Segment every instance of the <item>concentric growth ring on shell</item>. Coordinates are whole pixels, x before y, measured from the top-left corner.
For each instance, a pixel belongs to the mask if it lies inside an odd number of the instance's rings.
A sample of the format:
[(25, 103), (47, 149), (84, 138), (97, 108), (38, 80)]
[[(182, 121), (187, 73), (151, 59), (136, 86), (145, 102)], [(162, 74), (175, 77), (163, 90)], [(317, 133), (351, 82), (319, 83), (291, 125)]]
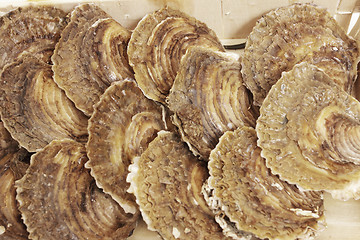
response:
[(334, 83), (332, 79), (316, 66), (306, 63), (302, 63), (295, 66), (293, 70), (283, 74), (282, 78), (273, 86), (260, 109), (260, 116), (257, 122), (256, 130), (259, 137), (258, 143), (262, 150), (262, 154), (266, 159), (269, 166), (274, 174), (279, 174), (282, 179), (295, 183), (305, 189), (316, 190), (325, 190), (332, 193), (333, 197), (342, 199), (359, 198), (359, 191), (360, 167), (359, 162), (360, 154), (359, 150), (360, 108), (360, 103)]
[(129, 61), (135, 72), (135, 78), (139, 86), (143, 91), (146, 96), (153, 100), (164, 103), (178, 71), (181, 59), (189, 47), (198, 45), (220, 51), (225, 51), (215, 33), (203, 23), (179, 11), (166, 7), (144, 17), (138, 24), (133, 33), (129, 42), (128, 51)]

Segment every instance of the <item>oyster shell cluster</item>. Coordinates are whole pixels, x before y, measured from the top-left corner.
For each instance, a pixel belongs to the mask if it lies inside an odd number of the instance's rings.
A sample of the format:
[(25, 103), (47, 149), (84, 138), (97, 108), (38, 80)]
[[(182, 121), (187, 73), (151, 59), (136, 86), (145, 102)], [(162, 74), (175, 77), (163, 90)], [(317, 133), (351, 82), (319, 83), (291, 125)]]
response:
[(150, 230), (155, 231), (164, 239), (313, 239), (326, 227), (323, 192), (328, 191), (335, 199), (360, 199), (360, 103), (352, 95), (360, 55), (358, 43), (347, 35), (325, 9), (311, 4), (297, 4), (273, 10), (260, 18), (247, 40), (245, 50), (239, 54), (226, 52), (216, 34), (202, 22), (180, 11), (165, 7), (145, 16), (132, 31), (125, 28), (95, 4), (81, 4), (68, 13), (53, 7), (31, 6), (14, 10), (0, 17), (0, 83), (0, 239), (126, 239), (132, 234), (141, 216)]

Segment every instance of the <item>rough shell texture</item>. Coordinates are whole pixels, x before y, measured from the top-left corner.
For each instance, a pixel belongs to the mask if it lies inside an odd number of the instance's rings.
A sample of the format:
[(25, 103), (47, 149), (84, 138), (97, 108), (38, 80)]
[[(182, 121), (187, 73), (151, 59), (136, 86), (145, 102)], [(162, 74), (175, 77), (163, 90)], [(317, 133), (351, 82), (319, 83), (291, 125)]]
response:
[(67, 98), (65, 94), (55, 83), (52, 78), (53, 73), (50, 65), (34, 57), (28, 55), (24, 55), (14, 62), (6, 66), (1, 74), (0, 105), (0, 110), (2, 121), (14, 139), (16, 139), (23, 147), (32, 152), (42, 148), (54, 139), (71, 138), (86, 141), (87, 137), (87, 118), (82, 112), (75, 108), (74, 104)]
[(68, 97), (75, 103), (76, 107), (83, 111), (86, 115), (90, 116), (93, 111), (93, 105), (97, 103), (100, 97), (107, 87), (113, 82), (129, 77), (133, 77), (133, 73), (128, 63), (127, 54), (127, 44), (131, 35), (130, 31), (123, 27), (97, 6), (92, 4), (85, 4), (76, 7), (71, 13), (70, 21), (62, 33), (53, 55), (52, 58), (53, 63), (54, 79), (60, 88), (64, 89)]
[(187, 51), (182, 60), (178, 74), (170, 91), (167, 101), (170, 110), (174, 112), (174, 123), (178, 126), (184, 141), (189, 143), (191, 149), (205, 159), (209, 157), (210, 152), (216, 145), (219, 139), (224, 132), (245, 125), (255, 127), (255, 122), (258, 115), (258, 108), (253, 106), (251, 93), (244, 87), (240, 71), (241, 67), (239, 59), (239, 56), (220, 52), (204, 48), (193, 47)]
[(18, 8), (0, 17), (0, 57), (0, 70), (7, 64), (13, 61), (24, 52), (30, 53), (48, 63), (53, 52), (55, 45), (60, 37), (61, 32), (67, 23), (65, 18), (66, 13), (59, 9), (48, 6), (28, 6), (30, 7)]
[(242, 71), (245, 83), (254, 95), (254, 100), (256, 105), (261, 105), (272, 85), (276, 83), (281, 76), (282, 72), (291, 70), (294, 65), (305, 60), (319, 67), (332, 77), (334, 81), (346, 91), (351, 92), (356, 75), (356, 69), (359, 56), (359, 48), (357, 42), (349, 37), (344, 32), (327, 10), (310, 4), (295, 4), (290, 6), (276, 9), (263, 16), (257, 23), (247, 40), (242, 63), (243, 66)]
[(260, 109), (260, 116), (257, 122), (256, 130), (259, 138), (258, 144), (263, 149), (262, 154), (266, 159), (268, 165), (274, 174), (279, 174), (282, 179), (295, 183), (305, 189), (316, 190), (325, 190), (332, 193), (334, 197), (344, 199), (359, 198), (360, 167), (359, 163), (360, 155), (359, 145), (360, 131), (360, 103), (354, 98), (341, 89), (321, 70), (315, 66), (307, 63), (302, 63), (295, 66), (293, 70), (283, 74), (282, 78), (273, 86)]
[(84, 168), (84, 164), (87, 160), (85, 148), (83, 145), (72, 140), (55, 140), (31, 157), (30, 166), (27, 170), (25, 176), (16, 182), (17, 190), (17, 194), (16, 198), (20, 205), (19, 209), (29, 232), (29, 238), (34, 239), (106, 239), (125, 239), (130, 235), (136, 224), (137, 215), (126, 214), (120, 206), (108, 195), (103, 193), (100, 189), (96, 187), (95, 181), (90, 175), (88, 170)]
[(161, 106), (145, 97), (134, 81), (125, 80), (121, 82), (115, 82), (106, 90), (98, 104), (95, 105), (94, 112), (89, 121), (89, 139), (87, 145), (87, 151), (89, 158), (86, 167), (91, 168), (91, 173), (95, 178), (97, 183), (105, 192), (109, 194), (123, 207), (125, 211), (135, 213), (137, 209), (134, 196), (126, 192), (129, 186), (126, 180), (128, 172), (128, 167), (134, 157), (139, 157), (143, 151), (147, 148), (148, 143), (156, 137), (156, 133), (161, 130), (165, 130), (170, 121), (165, 122), (164, 110)]
[(199, 162), (176, 134), (169, 132), (161, 131), (158, 135), (149, 145), (140, 158), (136, 158), (134, 162), (130, 167), (130, 172), (128, 176), (128, 181), (132, 183), (129, 191), (134, 193), (142, 215), (150, 230), (157, 231), (165, 239), (224, 239), (221, 229), (216, 223), (212, 214), (205, 202), (201, 194), (201, 187), (207, 176), (207, 172), (203, 162)]
[(234, 131), (228, 131), (220, 138), (220, 142), (211, 153), (208, 165), (210, 175), (206, 194), (209, 195), (206, 199), (209, 204), (215, 212), (217, 220), (223, 221), (225, 215), (230, 222), (234, 223), (237, 229), (248, 234), (253, 234), (262, 239), (308, 239), (316, 234), (316, 230), (323, 229), (324, 222), (322, 193), (311, 191), (302, 191), (294, 185), (291, 185), (284, 181), (280, 180), (278, 176), (272, 174), (265, 164), (265, 159), (260, 156), (261, 150), (257, 145), (256, 131), (252, 128), (248, 127), (242, 127)]
[(129, 60), (135, 72), (135, 78), (139, 86), (143, 91), (145, 95), (151, 99), (164, 103), (178, 71), (181, 58), (189, 47), (199, 45), (210, 48), (215, 50), (224, 51), (224, 50), (216, 34), (203, 23), (179, 11), (166, 7), (146, 16), (138, 23), (129, 42), (128, 51)]
[(15, 197), (16, 196), (15, 181), (21, 178), (25, 174), (28, 164), (22, 161), (27, 159), (28, 155), (27, 151), (24, 149), (20, 149), (17, 142), (12, 139), (10, 135), (4, 127), (2, 123), (0, 123), (0, 239), (4, 240), (17, 239), (28, 239), (28, 234), (26, 230), (26, 226), (22, 223), (21, 217)]

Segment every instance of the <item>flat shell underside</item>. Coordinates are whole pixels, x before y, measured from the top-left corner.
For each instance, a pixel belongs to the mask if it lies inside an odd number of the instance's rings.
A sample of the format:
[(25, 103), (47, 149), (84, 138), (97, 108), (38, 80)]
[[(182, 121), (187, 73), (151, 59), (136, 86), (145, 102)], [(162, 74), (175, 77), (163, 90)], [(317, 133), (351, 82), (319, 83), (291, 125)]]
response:
[(80, 109), (89, 117), (93, 111), (93, 105), (97, 103), (100, 97), (105, 90), (112, 82), (124, 79), (128, 77), (133, 77), (133, 73), (131, 68), (128, 63), (127, 54), (127, 44), (131, 36), (131, 32), (123, 27), (97, 6), (92, 4), (85, 4), (77, 7), (72, 11), (70, 21), (62, 33), (58, 44), (52, 57), (54, 74), (54, 78), (57, 84), (65, 91), (67, 95), (75, 104)]
[(91, 169), (91, 174), (95, 177), (97, 184), (113, 197), (124, 209), (125, 211), (135, 213), (137, 209), (134, 196), (126, 192), (130, 185), (125, 181), (128, 174), (128, 167), (134, 157), (139, 157), (143, 151), (147, 148), (148, 143), (154, 139), (158, 131), (166, 129), (170, 121), (164, 117), (164, 109), (158, 104), (146, 98), (138, 87), (134, 81), (126, 80), (121, 82), (115, 82), (106, 90), (98, 104), (95, 105), (93, 116), (89, 119), (89, 139), (87, 145), (87, 152), (89, 157), (89, 161), (85, 166)]
[(17, 239), (28, 239), (28, 234), (26, 230), (26, 226), (22, 223), (21, 217), (15, 197), (16, 196), (15, 181), (19, 179), (24, 175), (28, 166), (25, 162), (21, 162), (29, 155), (25, 149), (20, 149), (16, 141), (12, 139), (10, 135), (1, 122), (0, 131), (0, 206), (0, 239), (4, 240)]
[(208, 166), (210, 174), (208, 182), (207, 193), (209, 196), (207, 201), (216, 214), (216, 219), (221, 222), (226, 216), (229, 222), (233, 222), (238, 230), (248, 234), (253, 234), (262, 239), (308, 239), (314, 236), (319, 229), (323, 229), (324, 220), (322, 195), (320, 192), (306, 191), (301, 191), (296, 186), (280, 180), (278, 176), (272, 174), (266, 166), (265, 159), (260, 156), (261, 149), (257, 145), (256, 131), (252, 128), (248, 127), (242, 127), (234, 131), (228, 131), (220, 138), (220, 142), (211, 153)]
[(48, 6), (28, 6), (30, 7), (18, 8), (6, 14), (0, 18), (0, 57), (0, 71), (6, 64), (10, 63), (24, 52), (27, 52), (32, 54), (46, 62), (49, 62), (55, 46), (66, 23), (65, 17), (66, 13), (59, 9)]
[(349, 37), (345, 33), (330, 14), (325, 9), (309, 4), (295, 4), (290, 6), (277, 9), (270, 12), (259, 19), (256, 25), (248, 38), (245, 49), (242, 63), (243, 67), (242, 71), (245, 84), (251, 91), (254, 95), (254, 100), (256, 105), (261, 105), (271, 87), (281, 76), (282, 72), (291, 70), (294, 65), (305, 60), (323, 69), (341, 88), (350, 93), (356, 76), (356, 69), (359, 56), (359, 51), (357, 42)]
[(32, 152), (42, 148), (54, 139), (71, 138), (85, 141), (87, 134), (87, 118), (82, 112), (75, 108), (74, 104), (67, 98), (65, 94), (55, 83), (52, 78), (53, 73), (50, 65), (34, 57), (28, 55), (24, 55), (11, 64), (7, 65), (1, 74), (0, 111), (2, 120), (13, 138), (17, 140), (21, 146)]
[(29, 167), (24, 177), (16, 182), (17, 190), (17, 199), (20, 205), (19, 210), (30, 234), (30, 239), (126, 239), (131, 233), (135, 226), (137, 215), (126, 214), (120, 206), (108, 195), (103, 193), (96, 185), (94, 180), (90, 175), (88, 170), (84, 168), (84, 164), (87, 160), (85, 148), (83, 145), (72, 140), (55, 140), (48, 145), (42, 150), (32, 156)]
[(245, 125), (255, 127), (256, 119), (258, 115), (258, 109), (252, 105), (252, 98), (251, 94), (244, 86), (240, 72), (241, 66), (238, 56), (211, 50), (204, 48), (197, 48), (193, 47), (187, 51), (182, 60), (179, 71), (176, 77), (167, 100), (168, 105), (171, 111), (175, 112), (174, 123), (179, 127), (183, 140), (191, 145), (191, 149), (205, 159), (209, 157), (210, 152), (217, 144), (218, 140), (225, 131), (235, 129), (240, 126)]
[(153, 100), (164, 103), (178, 71), (181, 58), (185, 54), (187, 49), (192, 46), (201, 46), (224, 52), (224, 50), (216, 34), (203, 23), (179, 11), (165, 7), (151, 14), (146, 15), (138, 24), (133, 33), (129, 43), (128, 52), (130, 64), (134, 69), (136, 81), (146, 96)]
[(131, 184), (129, 191), (134, 193), (142, 215), (150, 230), (157, 231), (165, 239), (227, 239), (222, 233), (221, 228), (217, 225), (211, 212), (207, 206), (201, 194), (201, 187), (207, 176), (207, 172), (203, 162), (199, 162), (176, 134), (169, 132), (161, 131), (158, 135), (149, 145), (140, 158), (136, 158), (130, 169), (128, 180)]
[(359, 142), (360, 134), (360, 103), (354, 98), (334, 84), (332, 80), (325, 73), (315, 66), (307, 63), (302, 63), (295, 66), (293, 70), (285, 74), (272, 88), (260, 109), (260, 116), (257, 123), (256, 130), (259, 137), (259, 145), (262, 149), (262, 155), (267, 159), (267, 164), (275, 174), (279, 174), (281, 178), (298, 185), (305, 189), (316, 190), (325, 190), (331, 192), (333, 197), (342, 199), (359, 198), (360, 164), (359, 166), (360, 152)]

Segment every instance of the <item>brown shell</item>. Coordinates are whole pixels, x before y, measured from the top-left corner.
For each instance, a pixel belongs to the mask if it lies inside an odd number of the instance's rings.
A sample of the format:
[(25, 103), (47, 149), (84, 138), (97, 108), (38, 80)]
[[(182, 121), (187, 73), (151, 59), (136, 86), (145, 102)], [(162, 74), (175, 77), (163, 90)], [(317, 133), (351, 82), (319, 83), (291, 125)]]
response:
[(5, 126), (13, 137), (25, 148), (30, 152), (34, 152), (42, 148), (54, 139), (71, 138), (86, 141), (87, 137), (87, 118), (82, 112), (75, 108), (74, 104), (67, 98), (65, 94), (55, 83), (52, 78), (53, 73), (50, 65), (34, 57), (28, 55), (24, 55), (11, 64), (7, 65), (1, 74), (0, 107), (1, 118)]
[(256, 130), (259, 138), (258, 144), (262, 149), (262, 154), (266, 159), (268, 165), (274, 174), (279, 174), (281, 178), (299, 185), (304, 189), (329, 191), (336, 198), (344, 199), (355, 198), (360, 198), (359, 191), (360, 167), (359, 163), (360, 155), (359, 141), (360, 135), (360, 103), (354, 98), (334, 84), (332, 79), (316, 66), (306, 63), (297, 64), (289, 73), (284, 73), (281, 79), (273, 86), (260, 109), (260, 116), (257, 122)]
[(127, 212), (136, 213), (137, 207), (134, 196), (126, 192), (130, 185), (125, 181), (128, 173), (128, 167), (134, 157), (138, 157), (147, 147), (148, 143), (154, 139), (158, 131), (166, 129), (169, 121), (164, 122), (164, 110), (161, 106), (145, 97), (134, 81), (127, 80), (113, 83), (105, 92), (102, 96), (98, 104), (95, 105), (94, 112), (89, 121), (89, 139), (87, 145), (88, 160), (86, 167), (91, 168), (91, 174), (95, 178), (97, 183), (104, 191), (112, 196), (124, 209)]
[(228, 131), (220, 138), (220, 142), (211, 153), (208, 165), (210, 176), (208, 182), (209, 205), (213, 208), (217, 216), (216, 219), (223, 219), (225, 215), (230, 221), (234, 223), (237, 229), (247, 234), (251, 233), (262, 239), (308, 239), (315, 236), (317, 231), (324, 229), (323, 201), (321, 192), (307, 191), (302, 191), (294, 185), (291, 185), (284, 181), (280, 180), (278, 176), (272, 174), (266, 166), (265, 159), (260, 156), (261, 150), (257, 145), (256, 131), (252, 128), (248, 127), (242, 127), (234, 131)]
[(147, 97), (153, 100), (164, 103), (178, 71), (181, 59), (189, 47), (198, 45), (220, 51), (225, 51), (215, 33), (203, 23), (177, 10), (172, 9), (167, 6), (153, 13), (146, 15), (138, 24), (134, 30), (128, 46), (128, 53), (130, 64), (134, 69), (135, 73), (135, 78), (139, 86)]
[(243, 66), (242, 71), (245, 84), (251, 91), (254, 95), (254, 101), (256, 105), (261, 105), (272, 85), (276, 83), (281, 76), (282, 72), (291, 70), (295, 64), (304, 61), (314, 64), (324, 70), (341, 88), (350, 93), (356, 76), (356, 69), (359, 56), (359, 48), (357, 42), (348, 36), (326, 9), (310, 4), (293, 4), (293, 5), (276, 9), (263, 16), (257, 23), (247, 40), (242, 63)]
[(17, 190), (17, 199), (20, 205), (19, 209), (29, 232), (30, 239), (105, 239), (125, 239), (130, 235), (136, 224), (137, 215), (126, 214), (120, 206), (108, 195), (103, 193), (96, 185), (88, 170), (84, 168), (84, 164), (87, 160), (85, 147), (81, 144), (72, 140), (55, 140), (31, 157), (30, 166), (23, 177), (16, 182)]
[(127, 179), (131, 184), (129, 191), (135, 195), (143, 217), (149, 229), (157, 232), (165, 239), (228, 239), (222, 234), (220, 226), (215, 221), (213, 216), (201, 194), (201, 187), (208, 175), (204, 162), (198, 161), (186, 146), (175, 133), (161, 131), (140, 157), (135, 159), (133, 164), (129, 166), (130, 172)]
[(25, 226), (21, 219), (21, 217), (15, 197), (16, 196), (15, 181), (19, 179), (24, 175), (28, 165), (23, 160), (27, 159), (28, 155), (27, 151), (24, 149), (20, 149), (16, 141), (12, 139), (10, 135), (4, 127), (2, 123), (0, 123), (0, 239), (4, 240), (17, 239), (28, 239), (28, 234)]
[(7, 64), (12, 62), (24, 52), (30, 53), (48, 63), (52, 54), (61, 32), (67, 23), (65, 18), (67, 14), (61, 10), (54, 7), (46, 6), (28, 6), (30, 7), (18, 8), (0, 17), (0, 42), (1, 46), (0, 51), (0, 71)]
[(210, 152), (216, 145), (219, 139), (224, 132), (245, 125), (255, 127), (255, 122), (258, 115), (258, 108), (253, 106), (251, 93), (244, 86), (240, 72), (241, 66), (238, 56), (203, 48), (193, 47), (187, 51), (182, 60), (178, 74), (175, 79), (174, 83), (167, 100), (170, 110), (174, 112), (174, 123), (179, 127), (183, 140), (188, 143), (193, 151), (201, 156), (206, 160), (209, 156)]
[(54, 73), (54, 79), (60, 88), (64, 89), (68, 97), (75, 103), (76, 107), (83, 111), (86, 115), (91, 116), (93, 109), (93, 105), (97, 103), (100, 97), (105, 90), (112, 82), (124, 79), (128, 77), (133, 77), (133, 73), (128, 63), (127, 54), (127, 44), (131, 36), (131, 32), (123, 27), (97, 6), (93, 4), (85, 4), (77, 7), (72, 11), (70, 21), (62, 33), (59, 42), (56, 47), (52, 60), (54, 63), (53, 69)]

